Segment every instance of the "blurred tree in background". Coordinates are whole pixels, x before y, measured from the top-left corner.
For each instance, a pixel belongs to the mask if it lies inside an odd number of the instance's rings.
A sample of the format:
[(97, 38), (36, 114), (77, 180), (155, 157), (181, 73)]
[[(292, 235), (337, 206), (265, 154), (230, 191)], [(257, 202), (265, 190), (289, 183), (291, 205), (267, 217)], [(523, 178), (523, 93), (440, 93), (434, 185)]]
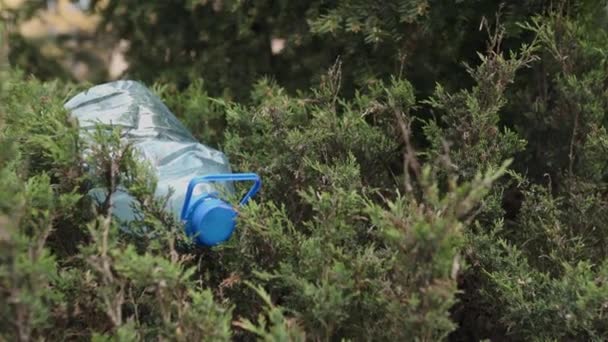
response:
[[(515, 2), (481, 0), (309, 1), (172, 0), (36, 1), (0, 0), (0, 145), (0, 336), (8, 340), (55, 339), (296, 340), (605, 340), (608, 336), (604, 317), (608, 314), (608, 193), (607, 0), (527, 0)], [(236, 235), (225, 245), (207, 249), (195, 247), (184, 237), (180, 223), (164, 213), (162, 201), (153, 198), (155, 181), (115, 134), (98, 134), (90, 147), (77, 136), (77, 125), (62, 106), (65, 100), (88, 85), (118, 78), (138, 79), (150, 86), (202, 142), (226, 151), (235, 170), (257, 172), (264, 178), (263, 193), (240, 214)], [(136, 200), (144, 222), (158, 237), (135, 240), (117, 230), (110, 208), (94, 205), (85, 194), (92, 185), (112, 190), (112, 179), (123, 179)], [(81, 151), (88, 146), (93, 153), (84, 161)]]
[(185, 86), (200, 76), (210, 84), (213, 97), (225, 92), (241, 100), (247, 99), (253, 81), (268, 75), (290, 91), (306, 89), (319, 80), (324, 71), (339, 58), (342, 62), (341, 92), (353, 96), (355, 88), (364, 86), (373, 79), (387, 79), (392, 75), (405, 75), (417, 85), (416, 90), (430, 92), (439, 78), (458, 84), (466, 75), (460, 63), (474, 61), (478, 50), (483, 48), (486, 37), (485, 32), (479, 30), (480, 20), (485, 16), (491, 18), (502, 7), (504, 24), (511, 28), (508, 33), (515, 39), (521, 38), (522, 31), (515, 26), (517, 22), (545, 9), (545, 1), (529, 0), (516, 4), (502, 4), (496, 1), (439, 1), (419, 0), (397, 1), (314, 1), (298, 2), (282, 0), (278, 1), (145, 1), (139, 0), (111, 1), (102, 10), (104, 20), (101, 27), (130, 42), (130, 48), (127, 57), (130, 64), (129, 75), (149, 82), (157, 80)]

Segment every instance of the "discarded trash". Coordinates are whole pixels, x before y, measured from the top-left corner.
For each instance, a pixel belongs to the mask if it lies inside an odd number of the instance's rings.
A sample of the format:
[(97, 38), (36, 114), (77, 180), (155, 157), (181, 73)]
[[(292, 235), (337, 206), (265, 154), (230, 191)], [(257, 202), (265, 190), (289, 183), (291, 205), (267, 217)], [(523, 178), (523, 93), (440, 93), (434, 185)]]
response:
[[(197, 141), (155, 94), (138, 82), (125, 80), (120, 80), (95, 86), (71, 98), (65, 106), (78, 121), (83, 133), (93, 130), (97, 124), (119, 126), (126, 137), (133, 145), (139, 156), (151, 164), (159, 180), (155, 196), (166, 196), (171, 188), (175, 191), (169, 199), (167, 206), (169, 211), (184, 222), (188, 236), (193, 237), (198, 244), (210, 246), (223, 242), (231, 236), (235, 226), (236, 210), (220, 196), (220, 185), (228, 195), (234, 195), (234, 181), (254, 181), (253, 185), (239, 203), (243, 205), (258, 192), (261, 184), (260, 178), (255, 173), (233, 174), (226, 156), (221, 152)], [(112, 194), (114, 202), (113, 212), (120, 220), (128, 222), (136, 218), (130, 203), (134, 200), (124, 189)], [(104, 192), (97, 192), (93, 196), (106, 196)]]

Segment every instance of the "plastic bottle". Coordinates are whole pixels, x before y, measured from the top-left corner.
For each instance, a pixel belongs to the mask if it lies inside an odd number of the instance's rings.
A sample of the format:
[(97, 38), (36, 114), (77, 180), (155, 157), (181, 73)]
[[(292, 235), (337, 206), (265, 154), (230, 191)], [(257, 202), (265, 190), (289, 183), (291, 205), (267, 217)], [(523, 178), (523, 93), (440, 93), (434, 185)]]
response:
[[(235, 227), (236, 209), (219, 196), (220, 185), (227, 195), (234, 195), (234, 181), (254, 181), (253, 186), (238, 204), (243, 205), (258, 192), (261, 184), (260, 178), (254, 173), (233, 174), (226, 156), (221, 152), (198, 142), (157, 96), (139, 82), (127, 80), (121, 80), (98, 85), (76, 95), (64, 105), (78, 121), (83, 135), (88, 131), (95, 129), (97, 123), (120, 127), (123, 134), (133, 145), (139, 156), (151, 164), (157, 175), (158, 181), (155, 196), (165, 196), (171, 188), (174, 191), (167, 204), (167, 209), (184, 222), (187, 235), (194, 238), (198, 244), (208, 246), (215, 245), (229, 239)], [(131, 205), (133, 198), (122, 189), (112, 194), (114, 203), (113, 212), (121, 221), (128, 222), (136, 218)], [(102, 200), (106, 195), (102, 190), (92, 191), (91, 195)]]

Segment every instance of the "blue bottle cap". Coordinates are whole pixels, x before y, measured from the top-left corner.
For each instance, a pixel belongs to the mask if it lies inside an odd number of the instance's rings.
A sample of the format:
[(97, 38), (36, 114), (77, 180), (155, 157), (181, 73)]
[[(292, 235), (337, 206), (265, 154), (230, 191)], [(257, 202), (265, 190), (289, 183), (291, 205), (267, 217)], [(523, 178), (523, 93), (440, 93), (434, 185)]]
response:
[(229, 239), (233, 232), (236, 224), (235, 220), (237, 213), (229, 204), (217, 198), (210, 197), (206, 197), (194, 203), (187, 220), (187, 232), (190, 237), (195, 237), (198, 243), (207, 246), (213, 246)]

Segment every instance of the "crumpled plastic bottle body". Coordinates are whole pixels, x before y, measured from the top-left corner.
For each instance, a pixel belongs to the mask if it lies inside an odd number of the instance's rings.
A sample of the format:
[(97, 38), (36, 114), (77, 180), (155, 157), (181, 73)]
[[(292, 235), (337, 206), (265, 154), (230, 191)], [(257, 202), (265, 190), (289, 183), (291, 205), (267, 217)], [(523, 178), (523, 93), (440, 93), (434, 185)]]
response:
[[(155, 196), (164, 196), (173, 188), (173, 194), (169, 199), (166, 209), (178, 219), (184, 202), (184, 198), (188, 184), (192, 178), (209, 174), (231, 173), (229, 162), (223, 153), (197, 141), (192, 135), (153, 92), (137, 81), (121, 80), (98, 85), (78, 94), (66, 102), (65, 106), (78, 121), (83, 137), (90, 131), (95, 129), (96, 124), (119, 126), (126, 139), (130, 141), (140, 157), (147, 161), (152, 166), (158, 180)], [(131, 221), (135, 218), (131, 205), (133, 198), (122, 190), (113, 194), (113, 212), (120, 220)], [(234, 194), (234, 189), (231, 183), (201, 184), (193, 196), (219, 191)], [(90, 194), (100, 200), (104, 199), (106, 195), (102, 189), (94, 189)], [(221, 191), (218, 186), (222, 186)]]

